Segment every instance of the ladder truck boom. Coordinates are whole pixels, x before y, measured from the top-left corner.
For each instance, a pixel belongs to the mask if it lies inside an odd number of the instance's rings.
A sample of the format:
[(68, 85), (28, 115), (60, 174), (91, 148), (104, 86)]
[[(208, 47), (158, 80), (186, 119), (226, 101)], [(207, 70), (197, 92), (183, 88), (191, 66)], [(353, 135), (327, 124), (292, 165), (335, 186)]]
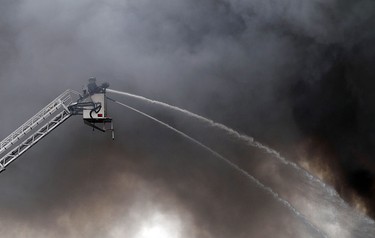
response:
[[(107, 117), (105, 91), (109, 84), (104, 84), (101, 86), (97, 86), (94, 78), (92, 78), (87, 88), (83, 90), (83, 95), (73, 90), (67, 90), (60, 95), (8, 136), (0, 142), (0, 172), (4, 171), (6, 167), (47, 135), (73, 115), (83, 115), (84, 123), (95, 129), (97, 129), (103, 132), (110, 130), (112, 133), (112, 137), (114, 140), (114, 132), (112, 120), (111, 118)], [(110, 123), (110, 128), (105, 127), (107, 123)], [(103, 124), (102, 129), (96, 124)]]

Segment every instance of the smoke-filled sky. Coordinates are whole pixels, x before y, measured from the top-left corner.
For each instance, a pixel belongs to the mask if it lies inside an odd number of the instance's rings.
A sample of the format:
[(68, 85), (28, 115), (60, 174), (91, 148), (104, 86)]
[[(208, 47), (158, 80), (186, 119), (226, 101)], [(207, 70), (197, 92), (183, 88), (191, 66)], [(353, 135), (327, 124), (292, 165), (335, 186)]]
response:
[[(2, 0), (0, 11), (0, 92), (1, 110), (0, 137), (5, 137), (67, 88), (80, 90), (90, 76), (111, 83), (111, 88), (139, 94), (177, 105), (218, 121), (273, 147), (290, 160), (296, 162), (334, 187), (348, 203), (375, 218), (375, 163), (374, 159), (375, 127), (374, 82), (375, 70), (374, 25), (375, 2), (368, 0), (111, 0), (104, 1), (74, 0)], [(116, 140), (112, 142), (109, 135), (93, 132), (78, 118), (72, 118), (31, 149), (0, 175), (0, 215), (1, 237), (132, 237), (136, 238), (163, 237), (276, 237), (319, 237), (304, 223), (269, 195), (202, 149), (154, 123), (118, 106), (110, 105), (109, 112), (115, 120)], [(119, 96), (114, 96), (120, 101), (128, 102), (196, 137), (228, 156), (250, 168), (261, 155), (240, 146), (224, 136), (190, 119)], [(288, 197), (293, 197), (295, 192), (285, 184), (271, 184), (280, 191), (287, 191)], [(265, 177), (272, 175), (268, 167), (259, 166), (252, 172)], [(289, 176), (280, 172), (277, 176)]]

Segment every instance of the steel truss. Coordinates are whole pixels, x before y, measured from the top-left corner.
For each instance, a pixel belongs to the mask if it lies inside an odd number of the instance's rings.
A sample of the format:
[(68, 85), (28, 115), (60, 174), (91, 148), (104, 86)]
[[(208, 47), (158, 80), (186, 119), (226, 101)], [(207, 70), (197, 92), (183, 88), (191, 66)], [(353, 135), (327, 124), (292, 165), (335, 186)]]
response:
[[(0, 172), (4, 170), (6, 166), (7, 166), (35, 144), (41, 139), (71, 116), (68, 106), (73, 102), (73, 95), (79, 96), (79, 94), (72, 90), (67, 90), (49, 104), (26, 122), (2, 141), (0, 143)], [(31, 136), (26, 139), (22, 141), (23, 137), (32, 132), (34, 129), (38, 129)], [(48, 122), (43, 124), (51, 115), (56, 115), (53, 119)], [(5, 153), (5, 155), (1, 155)]]

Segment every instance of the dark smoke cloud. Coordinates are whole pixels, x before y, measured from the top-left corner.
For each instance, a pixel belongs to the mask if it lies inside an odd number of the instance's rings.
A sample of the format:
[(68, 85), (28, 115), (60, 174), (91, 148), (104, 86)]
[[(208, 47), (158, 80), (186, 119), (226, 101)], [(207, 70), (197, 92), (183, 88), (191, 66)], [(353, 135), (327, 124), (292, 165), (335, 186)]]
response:
[[(374, 138), (373, 75), (374, 3), (369, 0), (350, 1), (288, 0), (279, 1), (263, 0), (242, 1), (209, 0), (201, 1), (144, 0), (140, 1), (47, 1), (34, 1), (3, 1), (0, 11), (0, 100), (4, 103), (2, 107), (0, 134), (4, 137), (49, 101), (67, 88), (79, 89), (90, 75), (109, 82), (114, 89), (130, 91), (175, 104), (222, 122), (273, 146), (298, 161), (301, 149), (314, 173), (327, 169), (326, 177), (348, 201), (362, 199), (369, 214), (374, 215)], [(163, 220), (173, 221), (170, 226), (180, 230), (181, 237), (273, 237), (310, 237), (311, 232), (280, 205), (203, 152), (151, 123), (129, 114), (117, 112), (118, 108), (111, 107), (119, 137), (113, 144), (106, 136), (93, 134), (75, 118), (64, 124), (15, 163), (1, 176), (0, 225), (11, 228), (2, 235), (8, 237), (119, 237), (125, 232), (135, 237), (142, 223)], [(215, 135), (203, 135), (191, 122), (167, 116), (155, 109), (147, 108), (152, 112), (188, 129), (227, 153), (233, 148)], [(236, 149), (232, 154), (241, 158), (245, 152)]]

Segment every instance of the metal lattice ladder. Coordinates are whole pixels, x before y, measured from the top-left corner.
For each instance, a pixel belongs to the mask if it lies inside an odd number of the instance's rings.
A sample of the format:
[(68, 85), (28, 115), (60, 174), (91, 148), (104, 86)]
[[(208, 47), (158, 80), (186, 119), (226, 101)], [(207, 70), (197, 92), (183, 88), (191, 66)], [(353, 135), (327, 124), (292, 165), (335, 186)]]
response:
[[(79, 95), (78, 93), (72, 90), (67, 90), (59, 96), (26, 122), (17, 129), (2, 141), (0, 143), (0, 172), (4, 170), (7, 166), (34, 145), (40, 140), (71, 116), (68, 106), (73, 102), (73, 95)], [(45, 122), (51, 115), (55, 116), (49, 121)], [(22, 140), (27, 134), (32, 134), (24, 140)]]

